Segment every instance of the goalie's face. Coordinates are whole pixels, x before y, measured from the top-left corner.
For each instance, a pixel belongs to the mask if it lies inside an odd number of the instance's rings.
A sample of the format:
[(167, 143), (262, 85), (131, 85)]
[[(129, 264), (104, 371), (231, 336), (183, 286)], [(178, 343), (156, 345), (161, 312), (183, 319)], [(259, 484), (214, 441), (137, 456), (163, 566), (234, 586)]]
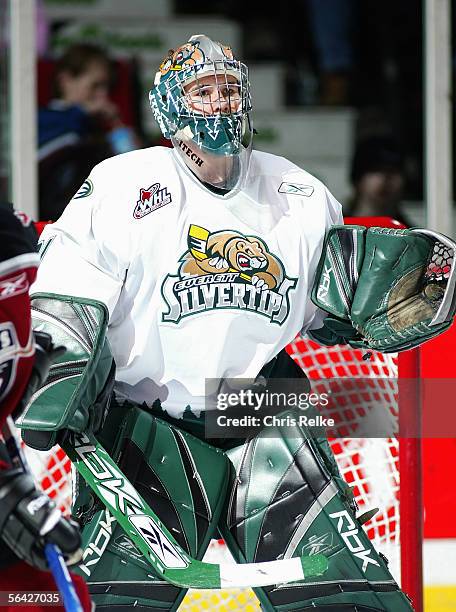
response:
[(241, 108), (241, 86), (237, 79), (232, 75), (220, 74), (198, 77), (194, 82), (184, 86), (186, 102), (190, 110), (205, 116), (225, 115), (239, 112)]

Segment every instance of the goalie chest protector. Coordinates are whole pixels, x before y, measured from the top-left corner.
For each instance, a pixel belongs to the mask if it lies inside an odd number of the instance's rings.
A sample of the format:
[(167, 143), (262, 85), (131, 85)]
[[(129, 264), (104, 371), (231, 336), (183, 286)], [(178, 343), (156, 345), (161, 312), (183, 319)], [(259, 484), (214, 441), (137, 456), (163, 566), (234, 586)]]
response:
[(287, 160), (265, 153), (253, 152), (245, 188), (236, 194), (216, 195), (195, 180), (170, 149), (155, 147), (113, 157), (96, 166), (57, 222), (44, 230), (41, 245), (42, 261), (34, 291), (80, 296), (104, 302), (110, 313), (108, 337), (117, 367), (116, 393), (137, 402), (160, 400), (170, 415), (179, 416), (188, 404), (198, 414), (205, 406), (205, 378), (235, 377), (252, 378), (303, 329), (322, 324), (315, 318), (318, 311), (309, 296), (327, 227), (342, 222), (341, 207), (322, 183)]

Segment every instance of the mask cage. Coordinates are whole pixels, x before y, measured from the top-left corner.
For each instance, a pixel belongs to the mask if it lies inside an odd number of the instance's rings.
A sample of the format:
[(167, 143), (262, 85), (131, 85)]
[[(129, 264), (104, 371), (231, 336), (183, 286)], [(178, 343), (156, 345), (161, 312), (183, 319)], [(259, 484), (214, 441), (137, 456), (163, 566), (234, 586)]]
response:
[[(171, 75), (161, 80), (149, 95), (153, 112), (165, 137), (169, 138), (182, 131), (181, 137), (185, 137), (186, 127), (188, 139), (192, 139), (201, 147), (209, 146), (208, 141), (217, 141), (220, 132), (225, 134), (224, 140), (230, 137), (235, 145), (240, 143), (243, 137), (242, 128), (244, 115), (252, 110), (250, 88), (247, 65), (235, 60), (211, 60), (184, 67), (181, 71), (175, 70)], [(202, 84), (198, 95), (198, 82), (202, 77), (213, 76), (217, 94), (212, 96), (210, 102), (204, 94), (210, 86)], [(194, 85), (191, 92), (184, 92), (184, 87)], [(218, 109), (215, 113), (214, 108)]]

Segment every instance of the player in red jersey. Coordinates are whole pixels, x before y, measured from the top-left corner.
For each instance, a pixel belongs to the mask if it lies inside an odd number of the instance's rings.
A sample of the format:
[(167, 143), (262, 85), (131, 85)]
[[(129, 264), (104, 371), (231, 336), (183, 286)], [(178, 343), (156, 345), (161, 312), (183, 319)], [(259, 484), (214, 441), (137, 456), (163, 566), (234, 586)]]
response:
[[(0, 205), (0, 428), (4, 425), (8, 416), (20, 413), (27, 397), (48, 369), (51, 361), (53, 348), (50, 336), (45, 334), (36, 342), (31, 327), (29, 288), (35, 278), (39, 260), (37, 249), (37, 235), (32, 222), (25, 214), (15, 211), (10, 205)], [(14, 600), (9, 602), (6, 592), (13, 596), (16, 591), (29, 592), (29, 598), (33, 593), (57, 591), (55, 582), (47, 567), (44, 551), (44, 542), (57, 543), (69, 565), (79, 560), (81, 540), (78, 526), (73, 522), (63, 518), (53, 502), (36, 488), (32, 476), (12, 466), (5, 444), (0, 440), (0, 590), (4, 599), (0, 603), (3, 610), (17, 609)], [(84, 612), (91, 610), (91, 603), (84, 581), (79, 577), (73, 577)], [(24, 600), (20, 600), (22, 610), (45, 610), (38, 603), (28, 606), (23, 605)]]

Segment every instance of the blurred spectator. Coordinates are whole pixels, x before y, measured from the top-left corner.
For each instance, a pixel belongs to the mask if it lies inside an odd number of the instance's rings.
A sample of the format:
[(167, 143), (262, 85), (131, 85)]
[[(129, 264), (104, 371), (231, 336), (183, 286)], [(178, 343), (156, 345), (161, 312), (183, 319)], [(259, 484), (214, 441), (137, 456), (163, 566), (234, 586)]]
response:
[(352, 216), (387, 216), (392, 217), (408, 226), (411, 224), (401, 210), (401, 203), (405, 184), (404, 159), (401, 150), (393, 138), (388, 136), (372, 136), (362, 140), (357, 144), (351, 164), (350, 179), (354, 191), (352, 199), (345, 210), (345, 214)]
[(349, 103), (349, 89), (354, 63), (354, 52), (353, 39), (356, 10), (355, 0), (307, 0), (310, 21), (312, 26), (317, 58), (317, 67), (320, 74), (320, 103), (326, 105), (344, 105)]
[(40, 218), (47, 220), (54, 220), (59, 217), (64, 208), (95, 164), (108, 157), (140, 147), (142, 143), (132, 129), (122, 124), (117, 106), (109, 99), (109, 92), (112, 80), (112, 65), (106, 53), (98, 46), (80, 43), (69, 47), (56, 65), (53, 80), (53, 98), (47, 106), (39, 109), (38, 121), (40, 202)]

